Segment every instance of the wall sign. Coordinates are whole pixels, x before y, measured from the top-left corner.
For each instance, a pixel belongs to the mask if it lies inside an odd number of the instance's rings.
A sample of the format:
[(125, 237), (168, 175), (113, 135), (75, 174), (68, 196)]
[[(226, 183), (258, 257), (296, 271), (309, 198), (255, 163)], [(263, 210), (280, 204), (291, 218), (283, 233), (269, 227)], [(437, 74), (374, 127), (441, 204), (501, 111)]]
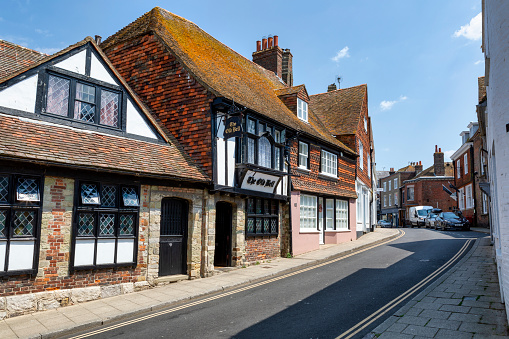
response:
[(254, 171), (248, 170), (245, 176), (241, 186), (242, 189), (246, 189), (268, 193), (274, 193), (275, 190), (280, 180), (280, 177), (263, 173), (256, 172)]
[(225, 127), (223, 137), (224, 135), (224, 139), (228, 139), (232, 137), (241, 137), (242, 135), (242, 122), (241, 117), (242, 116), (239, 115), (235, 116), (231, 116), (225, 120)]

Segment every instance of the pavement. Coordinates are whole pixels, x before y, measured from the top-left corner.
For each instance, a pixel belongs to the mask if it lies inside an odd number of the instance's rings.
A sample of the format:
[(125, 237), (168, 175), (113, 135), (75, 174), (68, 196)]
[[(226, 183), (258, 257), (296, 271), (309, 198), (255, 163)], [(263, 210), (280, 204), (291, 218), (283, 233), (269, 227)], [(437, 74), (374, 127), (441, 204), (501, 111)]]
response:
[[(446, 338), (460, 339), (465, 338), (509, 338), (507, 318), (504, 304), (500, 303), (500, 291), (497, 270), (490, 239), (488, 236), (477, 239), (472, 249), (453, 267), (389, 318), (373, 330), (364, 339), (376, 338), (381, 339)], [(490, 233), (488, 229), (472, 228), (471, 231)]]
[[(369, 233), (354, 241), (337, 245), (322, 245), (320, 249), (290, 258), (279, 258), (244, 268), (231, 269), (207, 278), (180, 281), (146, 290), (88, 302), (6, 319), (0, 321), (0, 338), (52, 338), (66, 336), (102, 325), (108, 325), (131, 317), (144, 315), (148, 312), (161, 310), (208, 295), (233, 289), (242, 285), (293, 272), (329, 260), (350, 255), (397, 237), (399, 233), (398, 229), (377, 228), (374, 232)], [(488, 237), (477, 240), (471, 251), (455, 266), (434, 284), (429, 287), (371, 333), (369, 338), (420, 338), (432, 334), (438, 338), (481, 338), (480, 334), (495, 335), (506, 334), (507, 326), (504, 307), (499, 301), (497, 274)], [(428, 309), (421, 306), (433, 304)]]

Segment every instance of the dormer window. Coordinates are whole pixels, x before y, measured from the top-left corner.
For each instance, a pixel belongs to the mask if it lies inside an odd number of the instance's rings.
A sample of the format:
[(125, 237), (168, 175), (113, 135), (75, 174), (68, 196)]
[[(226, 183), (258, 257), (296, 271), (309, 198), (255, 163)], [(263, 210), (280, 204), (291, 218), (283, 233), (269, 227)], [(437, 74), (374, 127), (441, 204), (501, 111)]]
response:
[(98, 84), (92, 83), (86, 83), (80, 80), (75, 79), (59, 75), (49, 74), (48, 77), (47, 88), (46, 105), (44, 111), (47, 113), (85, 122), (109, 127), (120, 128), (121, 100), (121, 92), (112, 88), (107, 88)]
[(308, 122), (308, 103), (298, 98), (297, 99), (297, 115), (299, 119), (303, 121)]

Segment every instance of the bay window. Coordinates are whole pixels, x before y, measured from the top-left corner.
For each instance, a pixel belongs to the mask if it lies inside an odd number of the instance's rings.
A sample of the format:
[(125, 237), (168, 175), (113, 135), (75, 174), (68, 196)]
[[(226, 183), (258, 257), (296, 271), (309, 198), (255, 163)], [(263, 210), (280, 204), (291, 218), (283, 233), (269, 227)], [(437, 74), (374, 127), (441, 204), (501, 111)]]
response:
[(72, 264), (74, 269), (87, 268), (135, 265), (136, 261), (139, 205), (140, 206), (138, 187), (133, 186), (93, 182), (79, 182), (76, 189), (75, 206), (75, 214), (73, 226), (73, 253)]
[(0, 275), (7, 274), (32, 274), (36, 272), (37, 266), (40, 227), (41, 187), (41, 178), (33, 176), (0, 174)]
[(242, 156), (244, 163), (252, 164), (281, 171), (284, 163), (282, 149), (286, 140), (285, 139), (285, 130), (278, 129), (274, 127), (261, 122), (251, 117), (248, 117), (245, 122), (245, 131), (247, 132), (245, 138), (245, 146), (242, 150)]

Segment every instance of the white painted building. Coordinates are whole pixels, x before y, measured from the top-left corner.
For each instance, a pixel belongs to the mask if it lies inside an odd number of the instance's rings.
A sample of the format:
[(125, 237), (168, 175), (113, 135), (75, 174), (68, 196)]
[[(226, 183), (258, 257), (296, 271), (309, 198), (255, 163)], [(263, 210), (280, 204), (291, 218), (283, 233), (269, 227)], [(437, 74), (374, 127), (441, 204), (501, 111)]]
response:
[(483, 0), (483, 40), (482, 49), (485, 55), (486, 72), (485, 77), (487, 103), (485, 112), (487, 149), (488, 153), (488, 172), (490, 184), (490, 209), (492, 233), (495, 248), (502, 298), (509, 295), (509, 95), (509, 1), (503, 0)]

